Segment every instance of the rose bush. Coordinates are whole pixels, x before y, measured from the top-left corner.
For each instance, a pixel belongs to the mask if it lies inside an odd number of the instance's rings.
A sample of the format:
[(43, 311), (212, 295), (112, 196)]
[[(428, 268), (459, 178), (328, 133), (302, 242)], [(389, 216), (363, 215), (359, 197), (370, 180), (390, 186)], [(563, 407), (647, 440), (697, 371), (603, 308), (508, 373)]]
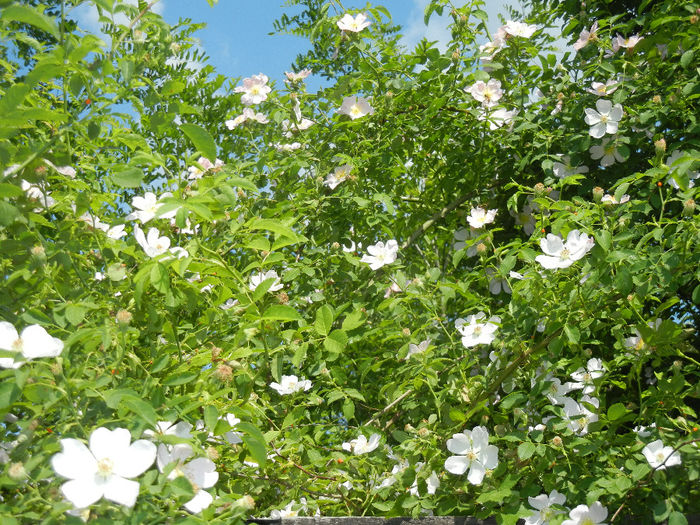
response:
[[(698, 176), (698, 4), (690, 0), (624, 2), (531, 0), (491, 35), (482, 1), (430, 1), (424, 17), (449, 16), (453, 38), (445, 50), (426, 40), (406, 50), (385, 8), (345, 9), (333, 0), (290, 0), (300, 14), (281, 16), (275, 29), (308, 37), (311, 47), (277, 85), (262, 71), (238, 80), (218, 75), (194, 45), (195, 23), (167, 24), (144, 2), (16, 2), (0, 1), (0, 136), (1, 356), (0, 516), (3, 523), (225, 523), (251, 516), (340, 515), (491, 515), (501, 523), (608, 523), (631, 517), (682, 525), (698, 508), (700, 465), (698, 447), (700, 256), (695, 180)], [(70, 20), (72, 5), (95, 4), (108, 39), (84, 33)], [(325, 79), (317, 93), (305, 89), (310, 74)]]

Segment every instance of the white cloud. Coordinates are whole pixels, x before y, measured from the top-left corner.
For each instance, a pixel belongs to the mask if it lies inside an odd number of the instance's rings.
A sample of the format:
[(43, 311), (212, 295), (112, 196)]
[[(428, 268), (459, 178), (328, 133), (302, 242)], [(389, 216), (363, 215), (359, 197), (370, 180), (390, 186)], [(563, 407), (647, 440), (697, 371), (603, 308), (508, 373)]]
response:
[[(423, 38), (433, 41), (437, 41), (438, 48), (444, 52), (451, 39), (451, 32), (448, 26), (452, 22), (452, 18), (449, 14), (449, 7), (445, 8), (442, 16), (433, 13), (427, 27), (424, 23), (424, 10), (431, 0), (413, 0), (413, 6), (404, 30), (404, 36), (401, 43), (411, 50)], [(484, 9), (489, 15), (488, 29), (492, 34), (501, 24), (497, 15), (507, 15), (506, 5), (511, 3), (504, 0), (486, 0)], [(453, 3), (457, 7), (461, 7), (467, 3), (463, 0), (459, 0)]]

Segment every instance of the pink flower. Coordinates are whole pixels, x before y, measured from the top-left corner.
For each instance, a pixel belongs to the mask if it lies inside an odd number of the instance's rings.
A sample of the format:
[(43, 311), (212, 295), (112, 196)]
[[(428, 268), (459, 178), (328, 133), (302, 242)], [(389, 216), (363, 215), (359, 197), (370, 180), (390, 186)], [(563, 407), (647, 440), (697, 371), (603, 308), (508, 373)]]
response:
[(243, 79), (243, 86), (237, 86), (233, 91), (237, 93), (242, 93), (241, 102), (245, 105), (253, 105), (258, 104), (267, 99), (267, 94), (272, 90), (268, 85), (267, 87), (268, 77), (261, 73), (248, 78)]
[(592, 40), (598, 39), (597, 38), (598, 23), (597, 21), (593, 23), (589, 31), (584, 29), (580, 32), (579, 39), (573, 44), (574, 50), (578, 51), (584, 47)]

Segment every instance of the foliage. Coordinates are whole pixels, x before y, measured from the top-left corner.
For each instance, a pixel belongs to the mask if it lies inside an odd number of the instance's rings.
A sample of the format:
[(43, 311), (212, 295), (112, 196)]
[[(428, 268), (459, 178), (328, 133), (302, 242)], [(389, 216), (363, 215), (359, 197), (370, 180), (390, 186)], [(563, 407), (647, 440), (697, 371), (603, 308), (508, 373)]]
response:
[[(96, 0), (108, 41), (77, 30), (64, 3), (45, 12), (33, 2), (3, 3), (0, 90), (0, 240), (2, 268), (0, 378), (2, 523), (81, 523), (65, 497), (67, 447), (121, 427), (150, 459), (150, 440), (168, 453), (135, 479), (140, 492), (133, 508), (101, 498), (81, 513), (93, 523), (222, 523), (249, 516), (332, 515), (469, 515), (511, 523), (533, 515), (531, 498), (555, 491), (550, 523), (561, 523), (578, 505), (607, 508), (609, 521), (630, 517), (680, 524), (698, 510), (700, 235), (695, 203), (698, 162), (698, 4), (690, 0), (615, 2), (531, 1), (517, 18), (535, 28), (510, 24), (498, 35), (488, 35), (483, 2), (431, 1), (425, 16), (450, 16), (452, 40), (445, 50), (426, 40), (406, 50), (386, 9), (366, 6), (369, 28), (340, 31), (337, 22), (345, 13), (337, 1), (293, 0), (303, 14), (281, 17), (275, 29), (309, 37), (313, 48), (294, 65), (327, 79), (317, 94), (306, 91), (304, 79), (272, 85), (263, 74), (243, 81), (216, 74), (191, 36), (200, 27), (187, 19), (172, 28), (147, 5)], [(215, 484), (190, 483), (185, 462), (170, 462), (182, 449), (214, 463), (219, 476)], [(623, 107), (600, 139), (585, 120), (601, 98)], [(21, 330), (37, 324), (64, 344), (57, 357)], [(89, 440), (100, 477), (113, 470)], [(200, 512), (189, 504), (205, 490), (214, 500)], [(572, 46), (583, 31), (595, 33), (577, 52)]]

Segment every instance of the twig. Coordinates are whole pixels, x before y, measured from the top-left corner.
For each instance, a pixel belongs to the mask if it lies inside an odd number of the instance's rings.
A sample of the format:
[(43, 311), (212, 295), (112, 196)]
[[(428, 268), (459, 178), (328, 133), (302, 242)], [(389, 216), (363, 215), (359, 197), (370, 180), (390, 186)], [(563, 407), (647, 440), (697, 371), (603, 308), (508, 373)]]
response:
[(333, 477), (322, 476), (322, 475), (312, 472), (306, 469), (278, 452), (277, 451), (277, 456), (289, 462), (295, 467), (308, 475), (313, 477), (317, 479), (320, 479), (332, 481), (337, 481), (337, 478)]
[(390, 410), (408, 396), (413, 393), (414, 389), (409, 389), (383, 409), (365, 424), (364, 426), (368, 426), (374, 422), (379, 418)]
[(410, 246), (430, 228), (436, 222), (440, 219), (444, 218), (448, 213), (456, 208), (466, 201), (471, 196), (468, 194), (459, 197), (435, 214), (428, 220), (421, 225), (418, 229), (413, 232), (409, 238), (401, 247), (402, 250)]

